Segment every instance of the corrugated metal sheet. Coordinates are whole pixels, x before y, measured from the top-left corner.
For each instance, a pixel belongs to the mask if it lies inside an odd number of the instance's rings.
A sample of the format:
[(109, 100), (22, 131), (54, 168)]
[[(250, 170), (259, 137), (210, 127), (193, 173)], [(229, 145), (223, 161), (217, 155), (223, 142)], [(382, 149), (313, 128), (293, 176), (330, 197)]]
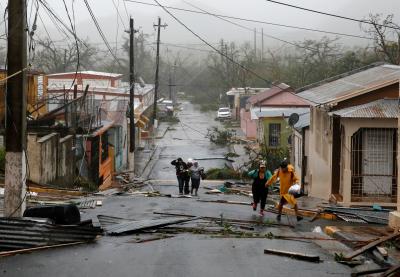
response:
[(330, 115), (334, 114), (340, 116), (344, 118), (397, 118), (399, 114), (399, 99), (381, 99), (366, 104), (360, 105), (339, 110), (329, 113)]
[(371, 88), (393, 81), (394, 82), (400, 78), (400, 66), (389, 65), (381, 65), (358, 72), (344, 77), (338, 76), (336, 80), (332, 81), (326, 80), (325, 82), (317, 83), (314, 87), (306, 88), (306, 90), (299, 92), (297, 95), (316, 104), (326, 104), (334, 101), (340, 97), (350, 94), (359, 90)]
[(299, 118), (299, 120), (294, 126), (294, 128), (299, 129), (301, 129), (309, 126), (310, 124), (310, 112), (306, 112), (308, 113), (301, 114)]
[(92, 241), (93, 240), (102, 233), (101, 229), (93, 226), (63, 225), (54, 225), (43, 219), (21, 218), (0, 218), (0, 251), (23, 249), (44, 246), (54, 245), (66, 243)]
[[(110, 217), (108, 216), (103, 216), (99, 215), (98, 218), (100, 223), (105, 230), (108, 235), (121, 235), (131, 233), (139, 232), (145, 230), (163, 227), (165, 226), (177, 224), (198, 219), (197, 217), (193, 218), (188, 218), (182, 219), (182, 217), (171, 217), (160, 219), (155, 219), (132, 221), (128, 221), (123, 219)], [(115, 224), (111, 224), (113, 221), (120, 222)]]

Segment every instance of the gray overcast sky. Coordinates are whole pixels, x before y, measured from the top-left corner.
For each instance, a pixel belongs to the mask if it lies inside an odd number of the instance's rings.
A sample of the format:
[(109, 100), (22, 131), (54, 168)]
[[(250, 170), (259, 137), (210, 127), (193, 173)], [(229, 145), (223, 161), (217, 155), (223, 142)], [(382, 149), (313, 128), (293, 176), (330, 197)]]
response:
[[(185, 0), (208, 11), (228, 15), (311, 28), (362, 35), (359, 24), (282, 6), (261, 0)], [(400, 22), (400, 1), (394, 0), (281, 0), (284, 2), (323, 11), (361, 19), (372, 13), (380, 13), (384, 14), (395, 13), (395, 21)], [(140, 26), (145, 33), (154, 34), (153, 23), (159, 15), (169, 25), (167, 29), (162, 31), (162, 40), (166, 42), (196, 44), (201, 42), (176, 22), (167, 14), (158, 7), (147, 6), (135, 3), (126, 2), (127, 12), (135, 18), (136, 26)], [(171, 10), (180, 19), (196, 32), (210, 42), (215, 43), (222, 39), (240, 42), (253, 40), (252, 32), (247, 31), (211, 16), (194, 14)], [(128, 20), (124, 5), (123, 0), (88, 0), (103, 30), (109, 41), (115, 43), (117, 37), (119, 41), (123, 31), (123, 25), (117, 18), (117, 13), (114, 4), (119, 7), (119, 12), (125, 25), (128, 26)], [(101, 39), (97, 32), (86, 8), (83, 0), (74, 0), (77, 26), (77, 31), (80, 37), (88, 37), (91, 42), (100, 42)], [(323, 35), (313, 32), (301, 31), (267, 25), (236, 21), (250, 28), (264, 28), (265, 35), (272, 35), (287, 40), (302, 40), (306, 38), (319, 38)], [(68, 23), (62, 0), (46, 0), (49, 4), (66, 23)], [(42, 8), (40, 8), (40, 13), (50, 33), (54, 40), (62, 38)], [(183, 1), (175, 0), (160, 0), (161, 4), (183, 8), (194, 9)], [(367, 41), (360, 39), (342, 39), (341, 42), (349, 45), (362, 44)], [(265, 37), (265, 45), (271, 47), (282, 46), (281, 42)], [(44, 36), (43, 26), (39, 21), (38, 26), (38, 34)], [(7, 1), (0, 0), (3, 10)], [(72, 0), (65, 0), (70, 8)], [(150, 0), (140, 0), (149, 3), (156, 3)], [(30, 5), (27, 12), (29, 17), (30, 11)], [(257, 42), (261, 42), (260, 35)], [(28, 0), (29, 6), (32, 0)], [(200, 45), (195, 47), (204, 47)]]

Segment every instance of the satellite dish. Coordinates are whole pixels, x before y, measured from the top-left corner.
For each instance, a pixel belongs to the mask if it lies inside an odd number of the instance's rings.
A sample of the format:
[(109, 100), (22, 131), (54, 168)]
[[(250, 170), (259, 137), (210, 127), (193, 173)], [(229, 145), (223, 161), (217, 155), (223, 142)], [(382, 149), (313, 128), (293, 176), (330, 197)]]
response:
[(288, 121), (289, 125), (293, 127), (299, 120), (299, 115), (296, 113), (292, 113), (289, 117)]

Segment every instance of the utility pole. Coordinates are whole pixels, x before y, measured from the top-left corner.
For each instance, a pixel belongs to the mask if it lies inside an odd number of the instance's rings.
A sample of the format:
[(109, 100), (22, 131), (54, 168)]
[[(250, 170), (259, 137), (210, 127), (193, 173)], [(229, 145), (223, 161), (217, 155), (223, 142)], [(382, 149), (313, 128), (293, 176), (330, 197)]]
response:
[(4, 215), (7, 217), (22, 217), (24, 211), (26, 206), (26, 161), (25, 157), (26, 141), (26, 115), (27, 87), (26, 83), (27, 53), (26, 0), (8, 0), (8, 34), (7, 73), (8, 79), (7, 84), (6, 107), (6, 126), (5, 135), (6, 153), (5, 176), (5, 188)]
[(258, 29), (254, 28), (254, 55), (256, 59), (257, 56), (257, 30)]
[(261, 61), (264, 61), (264, 36), (263, 27), (261, 30), (261, 44), (262, 42), (261, 49), (262, 47), (261, 52)]
[(153, 24), (153, 27), (157, 27), (158, 28), (157, 33), (157, 40), (156, 59), (156, 65), (155, 82), (154, 95), (153, 114), (153, 119), (152, 123), (154, 128), (156, 126), (157, 110), (157, 101), (159, 82), (159, 60), (160, 40), (160, 30), (162, 26), (163, 28), (167, 27), (167, 24), (165, 24), (161, 25), (161, 19), (162, 18), (158, 17), (158, 23), (157, 25)]
[(135, 140), (135, 133), (134, 110), (134, 95), (135, 83), (134, 60), (134, 36), (135, 32), (134, 27), (134, 21), (132, 17), (130, 19), (130, 28), (129, 32), (130, 36), (130, 53), (129, 51), (130, 63), (129, 67), (130, 71), (129, 73), (130, 79), (130, 88), (129, 93), (130, 91), (129, 110), (129, 145), (128, 164), (130, 173), (129, 176), (130, 181), (133, 182), (134, 178), (134, 162)]
[(134, 113), (134, 90), (135, 86), (134, 57), (134, 32), (135, 34), (134, 26), (134, 22), (133, 18), (130, 18), (130, 103), (129, 101), (130, 107), (129, 111), (130, 127), (130, 139), (129, 152), (132, 153), (135, 151), (135, 134)]

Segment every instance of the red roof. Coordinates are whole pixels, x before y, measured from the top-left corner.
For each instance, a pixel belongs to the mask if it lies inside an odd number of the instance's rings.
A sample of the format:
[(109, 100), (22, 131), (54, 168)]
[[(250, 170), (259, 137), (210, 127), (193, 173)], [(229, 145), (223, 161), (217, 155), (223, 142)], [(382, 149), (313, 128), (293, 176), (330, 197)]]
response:
[(305, 107), (310, 105), (307, 101), (298, 96), (294, 94), (294, 90), (288, 85), (282, 83), (277, 86), (275, 86), (249, 98), (247, 102), (252, 105), (263, 106), (301, 106)]

